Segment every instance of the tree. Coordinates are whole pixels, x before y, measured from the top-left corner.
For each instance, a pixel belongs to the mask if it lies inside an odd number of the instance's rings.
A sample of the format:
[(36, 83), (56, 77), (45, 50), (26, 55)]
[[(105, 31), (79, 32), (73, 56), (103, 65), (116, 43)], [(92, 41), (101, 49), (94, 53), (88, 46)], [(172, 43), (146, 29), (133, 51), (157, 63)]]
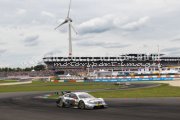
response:
[(46, 69), (46, 66), (44, 65), (36, 65), (38, 66), (34, 66), (34, 70), (37, 71), (42, 71)]
[(37, 71), (41, 71), (46, 70), (46, 66), (44, 65), (38, 65), (33, 67), (19, 68), (21, 67), (13, 68), (7, 68), (9, 67), (0, 68), (0, 72), (20, 72), (23, 71), (21, 72), (26, 71), (30, 71), (34, 70)]

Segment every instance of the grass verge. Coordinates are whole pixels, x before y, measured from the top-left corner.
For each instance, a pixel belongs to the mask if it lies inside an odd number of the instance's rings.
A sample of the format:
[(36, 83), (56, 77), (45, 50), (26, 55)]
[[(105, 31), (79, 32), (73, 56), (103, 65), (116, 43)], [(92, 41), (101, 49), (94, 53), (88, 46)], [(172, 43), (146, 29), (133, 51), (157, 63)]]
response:
[(112, 84), (100, 83), (60, 83), (44, 82), (40, 82), (36, 81), (38, 82), (34, 82), (31, 84), (20, 85), (6, 86), (0, 86), (0, 92), (20, 92), (37, 91), (62, 91), (66, 90), (70, 91), (81, 90), (86, 90), (101, 89), (105, 89), (107, 88), (112, 89), (119, 88), (119, 86), (116, 86)]
[[(166, 84), (162, 84), (161, 86), (150, 88), (141, 88), (137, 89), (121, 90), (113, 90), (109, 91), (95, 92), (91, 92), (89, 93), (96, 97), (99, 98), (144, 98), (161, 97), (180, 97), (180, 87), (173, 87)], [(57, 99), (58, 97), (58, 95), (52, 94), (48, 97), (51, 99)]]
[[(18, 92), (37, 91), (62, 91), (66, 90), (71, 91), (84, 90), (88, 90), (107, 89), (117, 89), (121, 87), (122, 86), (117, 86), (113, 84), (101, 83), (58, 83), (44, 82), (40, 82), (36, 81), (31, 84), (22, 85), (4, 86), (0, 86), (0, 92)], [(117, 90), (103, 91), (91, 92), (89, 93), (95, 96), (95, 97), (110, 98), (137, 98), (156, 97), (180, 97), (180, 87), (173, 87), (166, 84), (162, 84), (161, 86), (150, 88), (129, 89), (125, 90)], [(49, 97), (52, 98), (57, 98), (57, 95), (53, 95), (53, 94)]]
[(162, 84), (161, 86), (150, 88), (131, 89), (127, 90), (118, 90), (114, 91), (98, 92), (92, 92), (91, 94), (95, 96), (95, 97), (110, 98), (138, 98), (155, 97), (180, 97), (180, 87), (173, 87), (166, 84)]
[(0, 80), (0, 83), (10, 83), (19, 82), (17, 80)]

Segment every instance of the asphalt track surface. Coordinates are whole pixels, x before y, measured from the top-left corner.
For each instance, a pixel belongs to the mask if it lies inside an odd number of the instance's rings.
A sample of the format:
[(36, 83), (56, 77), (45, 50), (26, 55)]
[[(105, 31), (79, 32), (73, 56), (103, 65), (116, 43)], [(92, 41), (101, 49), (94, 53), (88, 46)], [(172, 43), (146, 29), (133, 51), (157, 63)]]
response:
[(55, 100), (52, 100), (36, 98), (36, 96), (46, 94), (42, 92), (33, 92), (25, 93), (21, 92), (23, 93), (6, 93), (0, 94), (0, 120), (180, 120), (180, 98), (147, 98), (119, 99), (105, 99), (109, 107), (105, 109), (86, 110), (82, 110), (73, 108), (60, 108), (56, 107)]

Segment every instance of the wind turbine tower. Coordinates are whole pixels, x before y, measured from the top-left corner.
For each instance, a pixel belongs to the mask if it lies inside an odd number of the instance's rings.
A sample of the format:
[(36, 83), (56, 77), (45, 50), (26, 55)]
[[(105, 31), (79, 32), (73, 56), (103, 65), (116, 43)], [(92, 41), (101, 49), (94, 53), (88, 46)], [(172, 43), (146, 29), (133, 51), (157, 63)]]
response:
[(69, 57), (72, 57), (72, 34), (71, 30), (72, 28), (77, 35), (77, 33), (75, 29), (72, 24), (72, 19), (70, 17), (71, 1), (72, 0), (70, 0), (68, 12), (66, 19), (63, 21), (65, 22), (63, 22), (55, 28), (55, 30), (62, 26), (63, 25), (67, 23), (68, 25), (68, 30), (69, 34), (68, 32), (69, 42)]

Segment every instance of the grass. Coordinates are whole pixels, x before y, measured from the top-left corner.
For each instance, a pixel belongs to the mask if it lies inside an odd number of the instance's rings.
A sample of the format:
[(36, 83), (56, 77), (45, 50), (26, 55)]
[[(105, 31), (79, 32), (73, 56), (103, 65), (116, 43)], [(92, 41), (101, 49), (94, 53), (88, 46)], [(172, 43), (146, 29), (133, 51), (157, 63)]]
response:
[(10, 83), (17, 82), (17, 80), (0, 80), (0, 83)]
[[(39, 82), (37, 81), (30, 84), (22, 85), (4, 86), (0, 86), (0, 92), (16, 92), (39, 91), (62, 91), (66, 90), (70, 91), (83, 90), (105, 89), (116, 89), (120, 87), (112, 84), (102, 83), (61, 83), (43, 82)], [(91, 92), (89, 93), (95, 96), (95, 97), (110, 98), (137, 98), (156, 97), (180, 97), (180, 87), (173, 87), (166, 84), (162, 84), (161, 86), (150, 88), (129, 89), (127, 90), (117, 90), (103, 91)], [(49, 97), (52, 98), (57, 98), (57, 95), (53, 95), (53, 94)]]
[(119, 87), (112, 84), (100, 83), (60, 83), (44, 82), (40, 82), (36, 81), (38, 82), (34, 82), (31, 84), (21, 85), (5, 86), (0, 86), (0, 92), (20, 92), (24, 91), (22, 92), (33, 91), (59, 91), (68, 90), (72, 91), (79, 90), (84, 90), (101, 89), (105, 89), (107, 88), (112, 89), (117, 88)]
[[(180, 87), (173, 87), (166, 84), (162, 84), (161, 86), (150, 88), (141, 88), (137, 89), (121, 90), (113, 90), (109, 91), (95, 92), (91, 92), (89, 93), (96, 97), (99, 98), (144, 98), (161, 97), (180, 97)], [(58, 97), (58, 95), (53, 94), (48, 98), (53, 99), (57, 99)]]
[[(137, 89), (121, 90), (115, 90), (99, 92), (91, 92), (89, 93), (96, 97), (99, 98), (142, 98), (159, 97), (180, 97), (180, 87), (173, 87), (166, 84), (162, 84), (162, 85), (157, 87), (151, 88), (143, 88)], [(53, 94), (48, 98), (53, 99), (57, 99), (58, 97), (58, 95)]]
[(92, 92), (91, 94), (95, 96), (95, 97), (110, 98), (138, 98), (155, 97), (180, 97), (180, 87), (173, 87), (166, 84), (162, 84), (161, 86), (152, 88), (142, 88), (138, 89), (122, 90), (111, 91), (101, 92)]

